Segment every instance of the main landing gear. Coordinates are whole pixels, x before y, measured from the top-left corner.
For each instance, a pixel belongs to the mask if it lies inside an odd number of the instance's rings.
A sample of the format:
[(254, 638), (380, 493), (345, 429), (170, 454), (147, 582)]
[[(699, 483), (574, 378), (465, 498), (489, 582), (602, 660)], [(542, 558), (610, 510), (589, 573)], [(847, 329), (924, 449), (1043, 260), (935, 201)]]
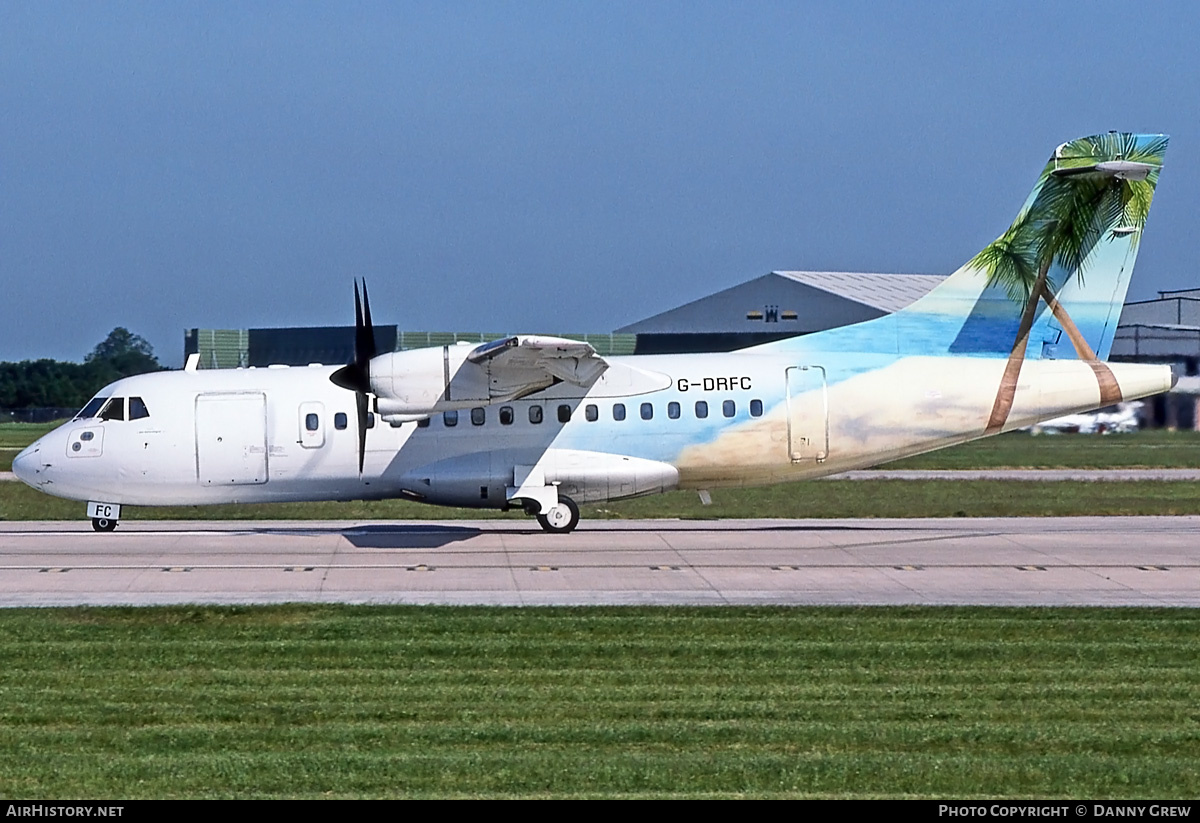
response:
[(579, 523), (580, 515), (578, 507), (572, 499), (563, 495), (559, 495), (557, 504), (544, 514), (538, 513), (536, 515), (539, 524), (545, 532), (557, 534), (565, 534), (574, 530)]
[(98, 532), (110, 532), (114, 531), (118, 524), (117, 519), (105, 518), (92, 518), (92, 525), (93, 529)]

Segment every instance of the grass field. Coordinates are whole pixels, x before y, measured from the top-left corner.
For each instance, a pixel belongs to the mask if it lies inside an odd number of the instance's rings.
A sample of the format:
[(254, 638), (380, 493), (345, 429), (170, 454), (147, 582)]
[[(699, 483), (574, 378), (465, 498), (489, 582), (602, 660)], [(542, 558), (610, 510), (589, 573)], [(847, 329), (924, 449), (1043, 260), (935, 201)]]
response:
[(1064, 468), (1098, 469), (1111, 468), (1200, 468), (1200, 432), (1186, 431), (1148, 430), (1127, 434), (1091, 435), (1033, 435), (1018, 431), (887, 464), (888, 469)]
[(58, 423), (46, 424), (0, 423), (0, 471), (11, 471), (11, 463), (16, 454), (39, 437), (56, 427)]
[(0, 613), (0, 793), (5, 798), (521, 796), (893, 796), (1195, 798), (1200, 791), (1200, 614), (1187, 610), (1097, 609), (481, 609), (294, 606), (253, 608), (11, 610)]

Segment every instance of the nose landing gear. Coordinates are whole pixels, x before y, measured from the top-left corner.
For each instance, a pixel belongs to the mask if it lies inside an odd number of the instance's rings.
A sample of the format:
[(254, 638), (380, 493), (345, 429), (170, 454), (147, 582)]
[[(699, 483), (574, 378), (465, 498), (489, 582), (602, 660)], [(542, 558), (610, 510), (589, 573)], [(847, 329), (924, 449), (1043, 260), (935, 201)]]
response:
[(98, 532), (112, 532), (117, 526), (121, 511), (121, 505), (117, 504), (89, 501), (87, 509), (87, 515), (92, 521), (93, 529)]

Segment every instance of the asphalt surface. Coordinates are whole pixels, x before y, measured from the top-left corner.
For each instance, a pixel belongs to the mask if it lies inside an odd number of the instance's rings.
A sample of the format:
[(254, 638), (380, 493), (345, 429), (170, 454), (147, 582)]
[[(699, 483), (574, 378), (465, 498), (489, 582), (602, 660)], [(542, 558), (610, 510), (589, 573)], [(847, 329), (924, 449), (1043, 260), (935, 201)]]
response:
[(0, 604), (5, 606), (308, 602), (531, 605), (637, 604), (802, 604), (1155, 605), (1200, 606), (1200, 517), (1085, 517), (1081, 518), (914, 519), (897, 520), (591, 521), (567, 536), (547, 535), (520, 521), (386, 522), (124, 522), (115, 533), (95, 534), (87, 522), (0, 523)]

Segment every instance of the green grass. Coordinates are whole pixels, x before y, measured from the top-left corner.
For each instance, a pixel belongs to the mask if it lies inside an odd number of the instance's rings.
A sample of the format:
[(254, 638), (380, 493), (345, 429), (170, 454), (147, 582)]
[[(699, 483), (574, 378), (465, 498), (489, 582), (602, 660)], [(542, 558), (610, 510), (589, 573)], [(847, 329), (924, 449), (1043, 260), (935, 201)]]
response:
[(60, 420), (59, 422), (47, 424), (0, 423), (0, 471), (11, 471), (11, 463), (16, 454), (39, 437), (61, 424)]
[(6, 798), (560, 796), (768, 797), (825, 796), (1192, 798), (1200, 794), (1200, 614), (1192, 610), (921, 608), (827, 609), (523, 609), (292, 606), (261, 608), (73, 609), (13, 610), (0, 612), (0, 795)]
[(1098, 469), (1107, 468), (1200, 468), (1200, 432), (1184, 431), (1148, 430), (1133, 433), (1102, 435), (1033, 435), (1022, 432), (1014, 432), (886, 464), (886, 469), (1063, 468)]
[[(626, 501), (580, 506), (584, 520), (662, 518), (709, 519), (721, 518), (968, 517), (1005, 516), (1156, 515), (1200, 514), (1200, 484), (1178, 481), (1104, 482), (1062, 482), (869, 480), (863, 481), (820, 480), (752, 489), (717, 490), (712, 492), (713, 506), (702, 506), (695, 492), (678, 492)], [(224, 505), (200, 507), (128, 507), (122, 511), (122, 520), (429, 520), (494, 519), (527, 520), (520, 513), (438, 507), (397, 500), (368, 503), (360, 502)], [(84, 503), (53, 498), (18, 483), (0, 483), (0, 520), (84, 520)]]

